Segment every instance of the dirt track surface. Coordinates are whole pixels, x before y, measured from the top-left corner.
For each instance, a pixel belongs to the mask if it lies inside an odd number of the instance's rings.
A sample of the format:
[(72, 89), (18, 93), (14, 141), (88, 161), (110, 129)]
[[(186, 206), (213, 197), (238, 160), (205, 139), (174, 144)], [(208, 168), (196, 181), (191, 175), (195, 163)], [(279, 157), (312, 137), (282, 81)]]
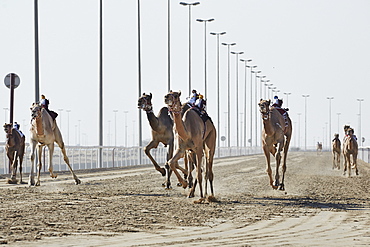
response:
[(173, 190), (165, 190), (161, 186), (164, 178), (151, 167), (98, 171), (77, 171), (82, 184), (77, 187), (69, 174), (60, 174), (55, 181), (43, 175), (40, 187), (29, 187), (25, 185), (6, 185), (4, 177), (0, 186), (0, 243), (16, 246), (22, 245), (33, 246), (222, 246), (370, 246), (370, 203), (369, 199), (370, 165), (359, 160), (359, 176), (350, 178), (343, 177), (341, 171), (331, 169), (331, 154), (301, 153), (289, 153), (285, 184), (286, 192), (272, 190), (268, 183), (264, 159), (262, 155), (221, 159), (216, 160), (214, 165), (215, 179), (215, 194), (218, 202), (202, 204), (194, 204), (195, 199), (186, 198), (187, 190), (174, 186), (177, 180), (172, 176)]

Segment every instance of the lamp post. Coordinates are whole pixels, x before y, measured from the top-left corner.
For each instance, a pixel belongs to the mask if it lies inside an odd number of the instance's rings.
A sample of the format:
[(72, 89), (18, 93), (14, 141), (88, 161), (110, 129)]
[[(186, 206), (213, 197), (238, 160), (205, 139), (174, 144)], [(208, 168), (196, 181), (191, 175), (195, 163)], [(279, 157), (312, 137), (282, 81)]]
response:
[(66, 110), (67, 114), (67, 145), (70, 145), (70, 143), (69, 140), (70, 142), (69, 135), (70, 131), (69, 120), (69, 113), (72, 111), (70, 110)]
[(168, 76), (168, 92), (170, 91), (171, 87), (171, 66), (170, 68), (171, 60), (171, 34), (170, 29), (171, 15), (170, 6), (171, 8), (170, 2), (172, 1), (168, 0), (167, 1), (167, 34), (167, 58), (168, 56), (167, 60), (168, 72), (167, 70)]
[(114, 146), (117, 146), (117, 141), (116, 143), (117, 139), (117, 134), (116, 119), (116, 113), (119, 111), (117, 110), (113, 110), (114, 114), (114, 118), (115, 124), (114, 126), (115, 130), (114, 134), (115, 138), (115, 141)]
[(290, 94), (291, 96), (291, 93), (289, 92), (284, 92), (284, 93), (286, 96), (286, 107), (288, 107), (288, 98)]
[(301, 113), (297, 113), (298, 117), (298, 150), (300, 148), (300, 144), (301, 140), (300, 135), (300, 119)]
[(60, 117), (59, 118), (59, 127), (61, 131), (62, 128), (62, 113), (63, 109), (58, 109)]
[(239, 147), (239, 121), (238, 117), (239, 113), (239, 102), (238, 97), (239, 93), (238, 86), (238, 77), (239, 79), (238, 71), (239, 65), (238, 67), (239, 55), (245, 53), (243, 52), (232, 52), (230, 53), (236, 55), (236, 125), (237, 147)]
[(257, 146), (257, 105), (258, 101), (257, 96), (257, 75), (262, 72), (260, 71), (253, 71), (251, 72), (255, 74), (255, 102), (254, 106), (255, 110), (255, 146)]
[(245, 67), (250, 68), (250, 76), (251, 74), (250, 81), (250, 147), (252, 147), (252, 141), (253, 125), (252, 127), (253, 119), (253, 74), (252, 70), (257, 67), (257, 65), (249, 66), (248, 65)]
[(362, 146), (362, 133), (361, 126), (362, 128), (361, 123), (361, 102), (365, 100), (363, 99), (357, 99), (357, 100), (359, 103), (359, 134), (360, 146)]
[(214, 21), (214, 19), (212, 18), (210, 19), (196, 19), (196, 21), (205, 23), (204, 24), (204, 97), (207, 98), (207, 23), (210, 22)]
[[(217, 32), (212, 32), (209, 34), (214, 35), (216, 35), (217, 39), (217, 102), (218, 100), (217, 109), (217, 116), (218, 120), (217, 125), (217, 131), (219, 134), (217, 135), (218, 137), (218, 148), (220, 148), (220, 61), (219, 56), (220, 51), (219, 46), (220, 44), (219, 39), (220, 35), (223, 35), (227, 33), (225, 32), (221, 32), (215, 33)], [(220, 152), (218, 152), (218, 155), (220, 155)]]
[(191, 7), (194, 6), (198, 5), (201, 3), (199, 2), (188, 3), (184, 2), (180, 2), (180, 4), (184, 6), (188, 6), (189, 12), (188, 11), (189, 18), (188, 23), (189, 21), (189, 27), (188, 31), (189, 33), (189, 37), (188, 46), (189, 52), (188, 59), (189, 57), (188, 67), (189, 79), (188, 77), (189, 83), (189, 89), (188, 95), (190, 95), (192, 90), (191, 87)]
[(5, 115), (4, 118), (6, 124), (7, 122), (7, 111), (9, 111), (9, 108), (3, 108), (4, 110)]
[(228, 47), (228, 53), (227, 51), (228, 57), (228, 90), (228, 123), (228, 132), (227, 137), (228, 143), (228, 147), (230, 147), (230, 46), (233, 46), (237, 44), (235, 43), (222, 43), (222, 45), (224, 45)]
[(260, 88), (260, 93), (259, 97), (261, 100), (262, 96), (262, 79), (267, 77), (265, 75), (261, 76), (263, 75), (259, 76), (261, 75), (257, 75), (257, 78), (261, 79), (260, 80), (260, 84), (259, 82)]
[(264, 80), (260, 81), (264, 84), (264, 99), (268, 99), (265, 97), (267, 97), (266, 93), (266, 89), (268, 85), (272, 85), (273, 84), (269, 84), (267, 83), (271, 80)]
[(247, 141), (247, 135), (246, 137), (247, 129), (247, 114), (246, 109), (247, 101), (246, 103), (247, 97), (247, 63), (252, 61), (252, 59), (241, 59), (239, 60), (245, 63), (244, 70), (245, 74), (244, 79), (245, 79), (244, 92), (244, 147), (248, 146), (247, 145), (246, 143)]
[(338, 132), (337, 132), (339, 135), (340, 127), (340, 123), (339, 125), (340, 121), (339, 121), (341, 113), (337, 113), (337, 122), (338, 120), (337, 125)]
[(307, 149), (307, 98), (311, 95), (302, 95), (303, 98), (304, 96), (305, 102), (305, 152)]
[(124, 111), (123, 113), (125, 114), (125, 147), (127, 147), (127, 115), (128, 111)]
[[(272, 91), (278, 87), (268, 87), (268, 91), (269, 97), (271, 100), (273, 98)], [(271, 89), (271, 93), (270, 95), (270, 91)]]
[[(329, 129), (328, 133), (329, 131), (329, 136), (325, 138), (329, 138), (326, 140), (330, 140), (330, 138), (332, 133), (331, 132), (331, 100), (335, 98), (333, 97), (327, 97), (327, 98), (329, 101)], [(329, 149), (331, 149), (330, 145), (328, 145), (329, 147)], [(328, 141), (327, 143), (329, 143)]]

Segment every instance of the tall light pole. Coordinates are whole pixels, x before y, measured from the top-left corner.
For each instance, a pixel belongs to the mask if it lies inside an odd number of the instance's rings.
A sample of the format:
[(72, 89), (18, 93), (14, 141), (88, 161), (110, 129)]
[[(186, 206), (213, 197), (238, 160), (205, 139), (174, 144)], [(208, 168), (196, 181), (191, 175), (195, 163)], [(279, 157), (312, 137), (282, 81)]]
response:
[(311, 95), (302, 95), (303, 98), (304, 96), (305, 102), (305, 152), (307, 149), (307, 98)]
[(171, 15), (170, 6), (171, 8), (170, 2), (172, 1), (168, 0), (167, 1), (167, 15), (168, 13), (167, 20), (167, 57), (168, 72), (167, 70), (168, 76), (168, 92), (170, 91), (171, 87), (171, 68), (170, 64), (171, 60), (171, 52), (170, 54), (171, 48), (171, 39), (170, 24), (171, 20), (170, 15)]
[(184, 2), (180, 2), (180, 4), (184, 6), (188, 6), (189, 12), (188, 11), (189, 18), (188, 23), (189, 21), (189, 30), (188, 28), (189, 35), (189, 39), (188, 43), (189, 53), (188, 57), (189, 59), (188, 65), (189, 81), (189, 89), (188, 95), (190, 95), (192, 90), (191, 87), (191, 7), (194, 6), (198, 5), (201, 3), (199, 2), (188, 3)]
[(127, 115), (128, 111), (124, 111), (123, 113), (125, 114), (125, 147), (127, 147)]
[(239, 101), (238, 97), (239, 93), (238, 87), (239, 69), (238, 71), (239, 66), (237, 65), (239, 65), (238, 60), (239, 62), (239, 55), (245, 53), (243, 52), (232, 52), (230, 53), (236, 55), (236, 132), (237, 140), (236, 138), (237, 143), (237, 147), (239, 147), (239, 117), (238, 119), (239, 113)]
[(240, 59), (240, 61), (244, 62), (244, 70), (245, 74), (244, 77), (245, 81), (244, 90), (244, 147), (248, 146), (247, 145), (247, 135), (246, 137), (247, 129), (247, 111), (246, 113), (247, 97), (247, 63), (252, 61), (252, 59)]
[(359, 134), (360, 146), (362, 146), (362, 132), (361, 127), (362, 129), (361, 122), (361, 102), (365, 100), (363, 99), (357, 99), (357, 100), (359, 103)]
[[(217, 128), (218, 136), (217, 134), (218, 140), (218, 148), (220, 148), (220, 136), (221, 138), (220, 131), (220, 62), (219, 55), (220, 51), (219, 46), (220, 44), (219, 39), (220, 35), (223, 35), (227, 33), (225, 32), (221, 32), (215, 33), (217, 32), (213, 32), (209, 33), (212, 35), (216, 35), (217, 37), (217, 102), (218, 100), (217, 107), (217, 116), (218, 120), (217, 124)], [(220, 152), (218, 152), (218, 155), (220, 155)]]
[(228, 47), (228, 53), (227, 51), (228, 57), (228, 90), (228, 123), (228, 132), (227, 137), (228, 143), (228, 147), (230, 147), (230, 114), (230, 46), (233, 46), (237, 44), (235, 43), (223, 43), (221, 44)]
[(300, 148), (300, 144), (301, 140), (300, 135), (301, 131), (300, 130), (300, 119), (301, 113), (297, 113), (298, 117), (298, 150)]
[(264, 87), (264, 99), (267, 99), (266, 96), (267, 98), (266, 91), (268, 85), (272, 85), (273, 84), (269, 84), (267, 83), (271, 80), (262, 80), (261, 82), (263, 83)]
[(214, 19), (212, 18), (210, 19), (196, 19), (196, 21), (205, 23), (204, 24), (204, 97), (207, 98), (207, 23), (210, 22), (214, 21)]
[(257, 106), (258, 102), (257, 95), (257, 75), (262, 72), (260, 71), (253, 71), (251, 72), (255, 74), (255, 103), (253, 104), (255, 109), (255, 146), (257, 146), (257, 127), (258, 129), (257, 122), (258, 121), (257, 114)]
[(39, 100), (39, 42), (38, 23), (38, 0), (34, 0), (34, 26), (35, 52), (35, 102), (38, 102)]
[(252, 142), (253, 126), (253, 74), (252, 70), (257, 67), (257, 65), (249, 66), (248, 65), (245, 67), (250, 68), (250, 147), (252, 147)]
[[(330, 140), (331, 134), (332, 136), (331, 129), (331, 100), (335, 98), (333, 97), (327, 97), (327, 98), (329, 101), (329, 132), (328, 130), (329, 134), (329, 137), (325, 137), (328, 139), (326, 140)], [(329, 149), (331, 149), (330, 145), (328, 145), (329, 147)], [(330, 142), (325, 142), (328, 143)]]
[(338, 120), (337, 125), (338, 132), (337, 132), (339, 135), (340, 131), (339, 133), (340, 129), (340, 121), (339, 121), (341, 113), (337, 113), (337, 122)]
[(69, 112), (70, 114), (71, 110), (66, 110), (67, 114), (67, 145), (70, 145), (69, 133), (70, 133), (69, 118)]
[(263, 80), (262, 79), (267, 77), (265, 75), (261, 76), (263, 75), (257, 75), (257, 78), (261, 79), (260, 80), (260, 84), (259, 82), (260, 88), (260, 92), (259, 97), (261, 100), (262, 96), (262, 82)]
[[(103, 154), (102, 150), (103, 142), (103, 0), (100, 0), (99, 12), (100, 16), (99, 23), (99, 122), (98, 126), (99, 138), (99, 167), (102, 168), (103, 162)], [(139, 4), (139, 0), (138, 0), (138, 6)], [(139, 92), (139, 96), (140, 98), (140, 94)], [(139, 111), (140, 113), (140, 108)]]
[(117, 139), (117, 132), (116, 119), (116, 115), (118, 111), (119, 110), (113, 110), (114, 114), (115, 118), (114, 116), (115, 124), (114, 126), (115, 130), (114, 134), (115, 138), (115, 141), (114, 146), (117, 146), (117, 141), (116, 143)]
[(60, 117), (59, 118), (59, 127), (61, 131), (62, 128), (62, 113), (63, 109), (58, 109)]
[(289, 92), (284, 92), (284, 93), (286, 96), (286, 107), (288, 107), (288, 98), (290, 94), (291, 96), (291, 93)]

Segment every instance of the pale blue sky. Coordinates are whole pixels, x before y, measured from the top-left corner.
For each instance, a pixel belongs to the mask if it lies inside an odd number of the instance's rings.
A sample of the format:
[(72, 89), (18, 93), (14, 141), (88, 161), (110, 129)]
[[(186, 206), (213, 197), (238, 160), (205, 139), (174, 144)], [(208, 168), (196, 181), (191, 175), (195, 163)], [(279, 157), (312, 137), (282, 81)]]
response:
[[(193, 7), (192, 38), (193, 88), (204, 92), (204, 29), (204, 25), (194, 20), (198, 18), (215, 18), (214, 22), (207, 24), (208, 32), (227, 31), (221, 38), (221, 42), (237, 42), (233, 50), (246, 52), (239, 58), (251, 58), (262, 72), (280, 91), (279, 96), (285, 98), (284, 92), (290, 92), (289, 101), (290, 115), (295, 125), (295, 136), (291, 144), (298, 145), (298, 135), (301, 139), (300, 145), (304, 146), (304, 100), (301, 94), (309, 94), (307, 109), (307, 145), (311, 146), (317, 141), (322, 141), (329, 118), (329, 101), (325, 98), (332, 97), (332, 133), (337, 132), (339, 112), (340, 135), (344, 124), (352, 124), (359, 135), (358, 124), (359, 103), (355, 99), (360, 98), (365, 100), (362, 104), (362, 134), (367, 140), (364, 145), (370, 145), (370, 131), (367, 127), (370, 121), (366, 106), (370, 100), (368, 96), (370, 77), (370, 28), (370, 1), (328, 0), (288, 0), (202, 0), (200, 5)], [(59, 118), (64, 139), (68, 143), (67, 110), (72, 110), (69, 114), (69, 144), (98, 145), (98, 76), (99, 0), (39, 0), (40, 36), (40, 93), (45, 94), (50, 101), (50, 108), (56, 111), (63, 109)], [(114, 110), (117, 110), (117, 145), (125, 145), (125, 111), (127, 111), (128, 135), (128, 144), (132, 146), (134, 135), (138, 137), (137, 130), (138, 113), (137, 106), (138, 93), (137, 78), (137, 0), (104, 0), (104, 144), (114, 144)], [(15, 90), (15, 120), (21, 123), (23, 131), (28, 135), (30, 116), (29, 108), (34, 100), (34, 67), (33, 0), (1, 0), (0, 5), (0, 32), (2, 36), (0, 43), (0, 77), (4, 78), (9, 72), (17, 73), (21, 79), (21, 86)], [(142, 14), (142, 92), (152, 93), (155, 113), (164, 106), (163, 97), (167, 92), (167, 0), (141, 0)], [(172, 90), (182, 90), (184, 102), (188, 89), (188, 9), (180, 5), (178, 1), (171, 1), (171, 53), (172, 65), (171, 72)], [(208, 110), (215, 123), (217, 122), (216, 75), (216, 37), (208, 35)], [(225, 120), (223, 112), (227, 111), (227, 49), (221, 46), (221, 135), (225, 135), (224, 128)], [(231, 55), (231, 115), (235, 117), (235, 56)], [(3, 108), (9, 107), (9, 91), (3, 84), (0, 98), (1, 108), (0, 121), (5, 122), (5, 112)], [(239, 62), (239, 99), (244, 103), (244, 66)], [(143, 138), (150, 139), (150, 131), (145, 114), (141, 113), (143, 117)], [(232, 119), (231, 144), (235, 146), (236, 124)], [(298, 132), (298, 113), (302, 113), (300, 120), (300, 136)], [(80, 140), (77, 136), (79, 123), (81, 127)], [(244, 107), (241, 103), (238, 112), (243, 112)], [(249, 139), (249, 108), (248, 104), (248, 135)], [(112, 136), (108, 140), (108, 130)]]

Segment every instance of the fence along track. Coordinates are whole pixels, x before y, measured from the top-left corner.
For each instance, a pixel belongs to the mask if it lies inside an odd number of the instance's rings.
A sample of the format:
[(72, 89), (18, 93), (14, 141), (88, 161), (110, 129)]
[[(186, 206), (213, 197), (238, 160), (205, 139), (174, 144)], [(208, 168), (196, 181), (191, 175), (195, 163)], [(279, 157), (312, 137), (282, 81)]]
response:
[[(66, 146), (67, 155), (69, 158), (71, 166), (75, 170), (104, 168), (121, 167), (152, 164), (151, 162), (144, 152), (142, 147), (127, 147), (101, 146)], [(258, 154), (262, 153), (261, 147), (230, 147), (232, 148), (223, 147), (221, 148), (216, 148), (215, 158), (239, 156)], [(56, 145), (53, 156), (53, 166), (55, 171), (68, 171), (68, 166), (64, 163), (63, 156), (58, 146)], [(5, 152), (5, 145), (0, 145), (0, 174), (9, 174), (9, 162)], [(156, 149), (152, 149), (151, 153), (155, 160), (160, 164), (164, 164), (166, 161), (167, 148), (161, 146)], [(30, 158), (31, 148), (29, 144), (26, 144), (26, 150), (23, 162), (23, 173), (29, 173), (31, 168), (31, 163)], [(46, 146), (44, 147), (43, 158), (42, 156), (43, 171), (46, 171), (49, 163), (49, 154)], [(102, 148), (102, 163), (99, 167), (99, 149)]]

